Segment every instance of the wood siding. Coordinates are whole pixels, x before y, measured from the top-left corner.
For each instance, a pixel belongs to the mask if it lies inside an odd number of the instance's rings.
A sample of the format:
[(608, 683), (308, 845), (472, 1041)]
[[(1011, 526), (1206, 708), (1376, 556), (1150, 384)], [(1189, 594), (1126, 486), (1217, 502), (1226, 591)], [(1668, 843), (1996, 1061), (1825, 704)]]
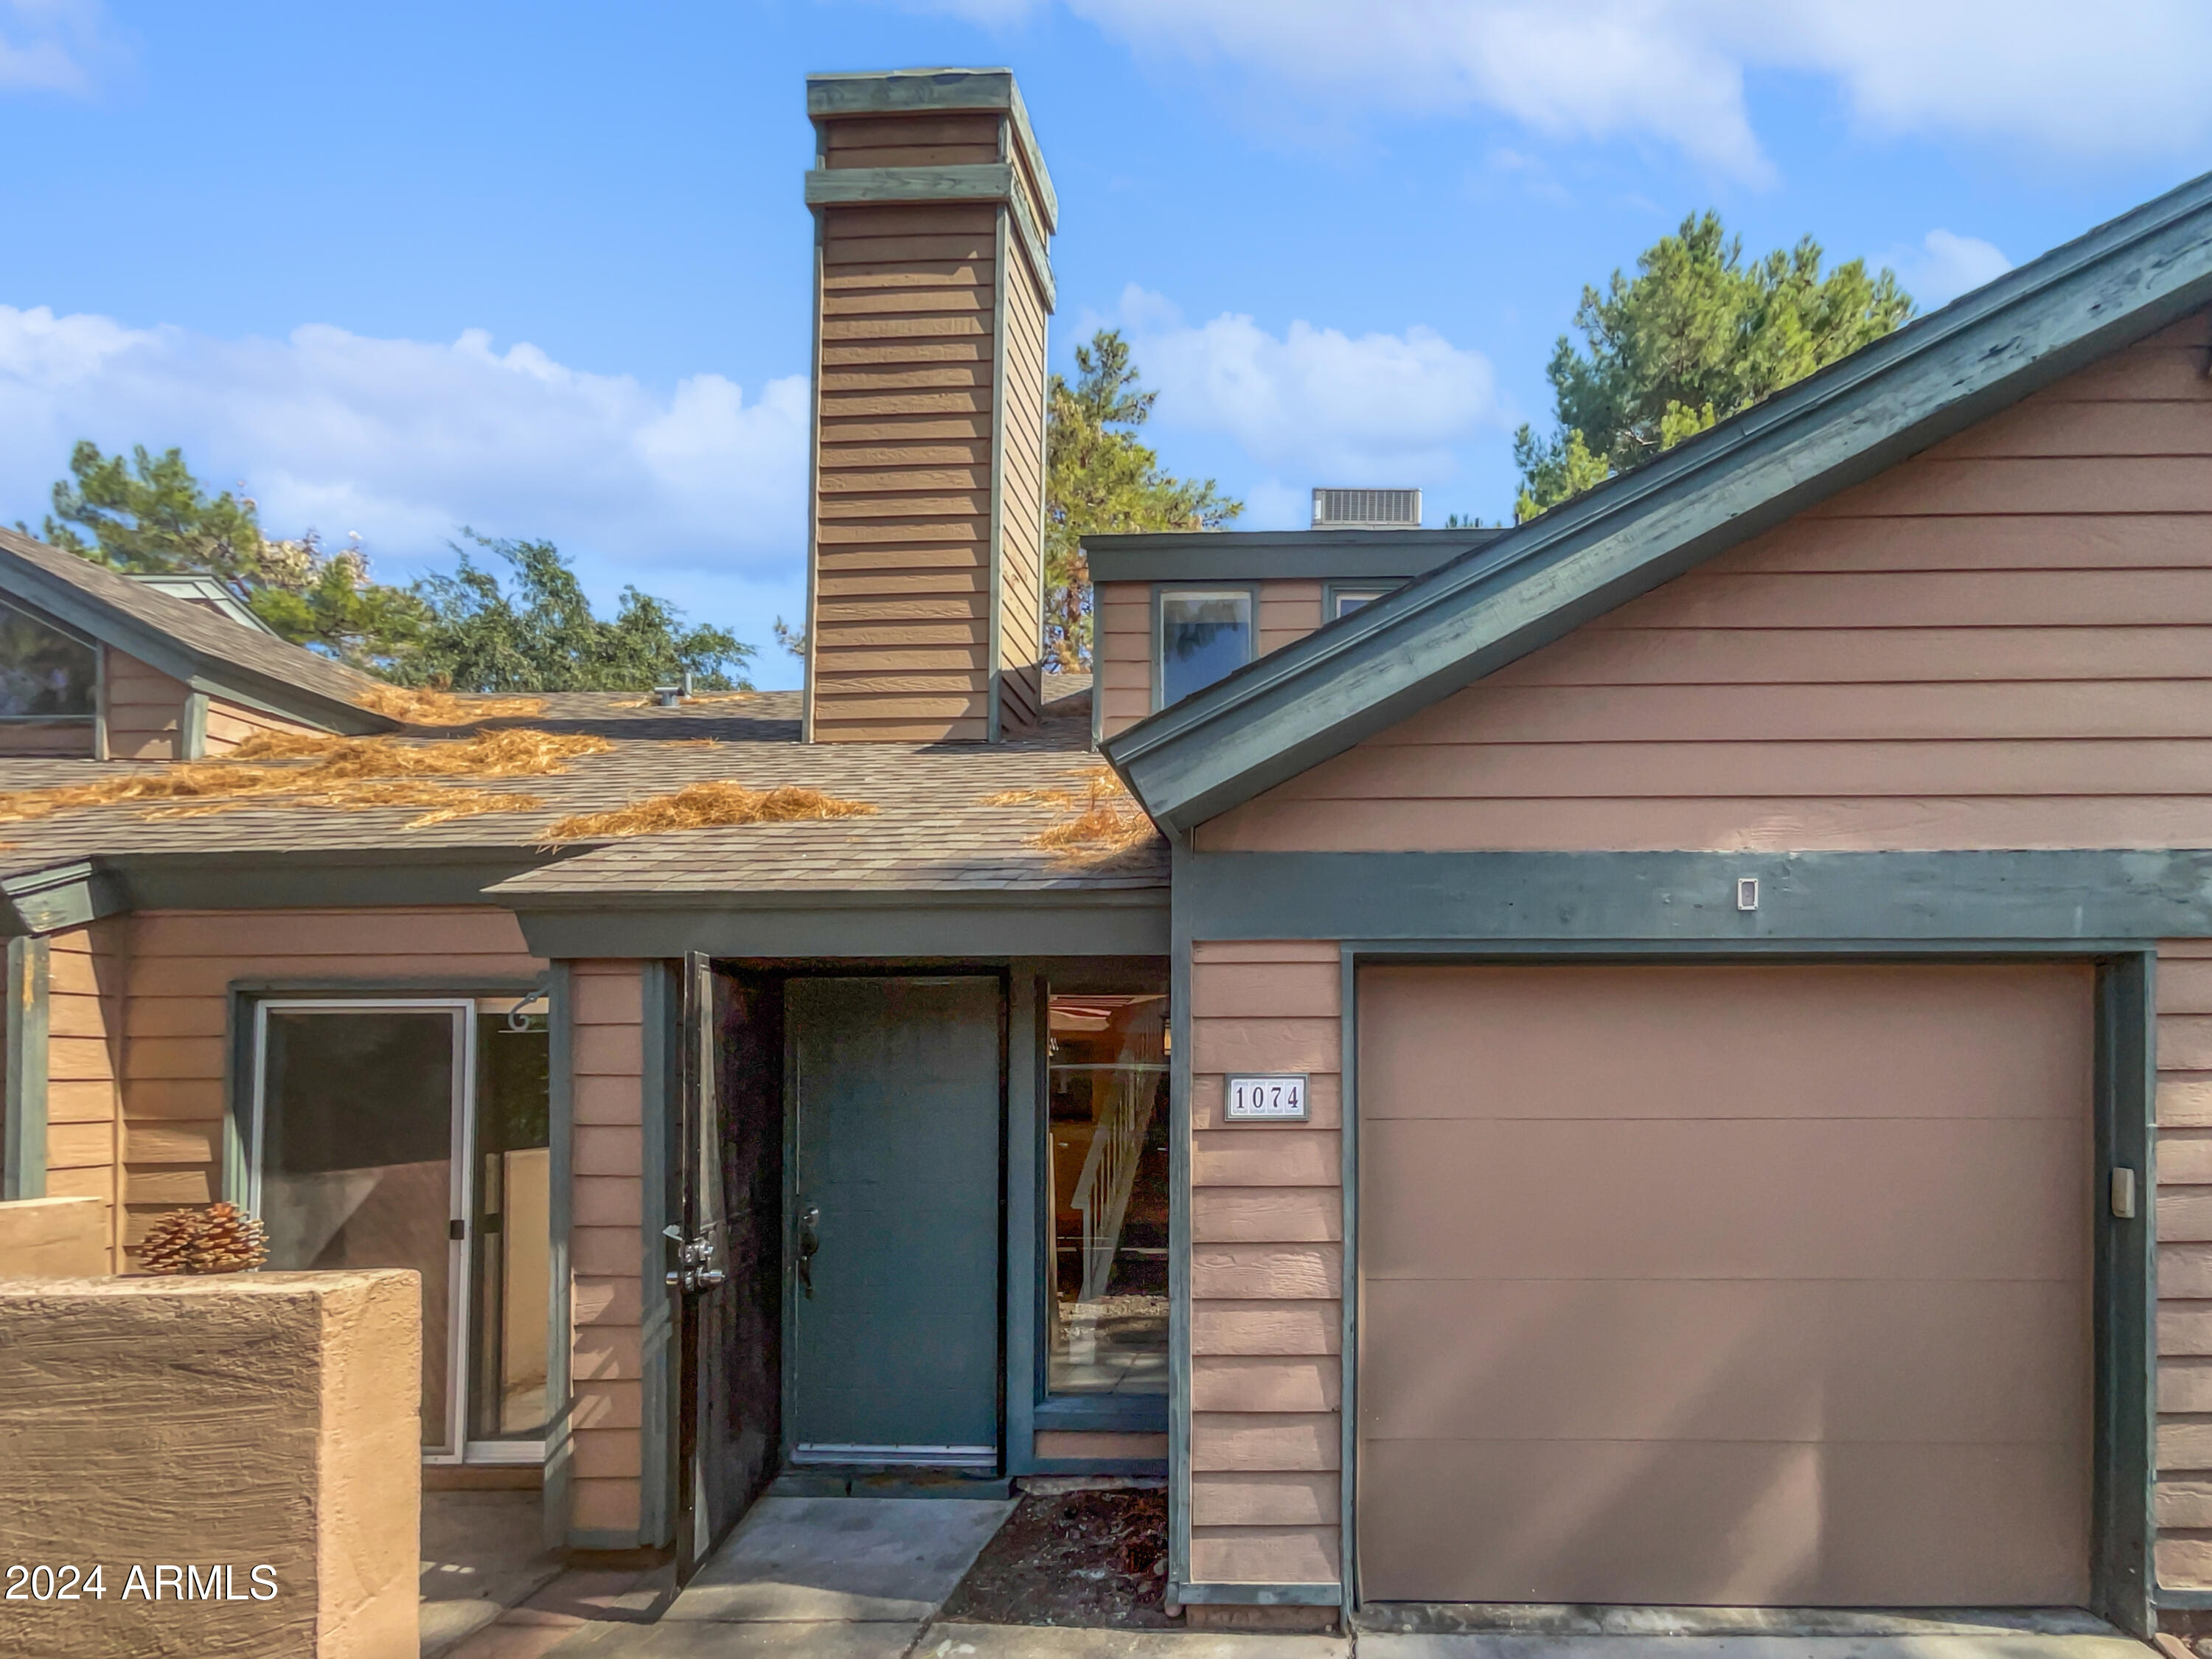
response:
[(2171, 941), (2160, 945), (2157, 975), (2159, 1077), (2156, 1094), (2158, 1277), (2157, 1577), (2166, 1588), (2212, 1589), (2212, 941)]
[(571, 989), (574, 1128), (571, 1233), (574, 1476), (571, 1484), (571, 1528), (600, 1533), (636, 1531), (641, 1516), (642, 1253), (643, 968), (635, 961), (590, 961), (572, 964)]
[(364, 994), (395, 987), (465, 991), (488, 982), (530, 978), (547, 965), (530, 955), (512, 913), (484, 907), (364, 910), (167, 911), (118, 918), (126, 1003), (122, 1019), (123, 1244), (128, 1263), (151, 1223), (177, 1207), (206, 1204), (222, 1196), (224, 1126), (230, 1110), (231, 988), (234, 983), (270, 982), (354, 988)]
[[(1146, 582), (1100, 583), (1094, 594), (1094, 658), (1097, 667), (1096, 694), (1101, 697), (1101, 736), (1109, 738), (1150, 714), (1152, 682), (1152, 585)], [(1284, 580), (1259, 582), (1256, 652), (1261, 657), (1280, 649), (1320, 628), (1322, 621), (1323, 584), (1317, 580)]]
[(179, 745), (189, 689), (184, 683), (112, 647), (106, 647), (104, 666), (108, 757), (126, 760), (171, 760), (181, 757)]
[[(1342, 1224), (1340, 1137), (1341, 1118), (1339, 949), (1332, 942), (1195, 942), (1192, 947), (1190, 1579), (1200, 1583), (1321, 1583), (1338, 1577)], [(1225, 1125), (1221, 1116), (1224, 1076), (1238, 1071), (1308, 1073), (1312, 1117), (1306, 1124)]]
[(2203, 314), (2102, 362), (1607, 615), (1200, 828), (1198, 844), (1212, 849), (1708, 849), (2000, 848), (2212, 846), (2212, 383), (2203, 374), (2209, 324)]
[(230, 753), (255, 736), (308, 732), (319, 729), (241, 704), (211, 697), (209, 703), (204, 735), (204, 753), (211, 757)]
[(96, 724), (89, 719), (0, 721), (0, 757), (34, 757), (88, 758), (94, 754)]
[(114, 917), (51, 936), (49, 942), (47, 1147), (46, 1194), (52, 1197), (99, 1197), (105, 1206), (111, 1272), (122, 1269), (119, 1190), (124, 1131), (118, 1095), (123, 1042), (123, 987), (126, 921)]
[[(1036, 276), (1017, 252), (1007, 207), (990, 203), (883, 203), (819, 208), (815, 538), (809, 670), (812, 737), (820, 741), (982, 741), (989, 737), (994, 714), (1009, 732), (1033, 725), (1039, 701), (1045, 308)], [(963, 165), (1006, 160), (1010, 123), (994, 112), (828, 118), (819, 123), (822, 165), (836, 168)]]

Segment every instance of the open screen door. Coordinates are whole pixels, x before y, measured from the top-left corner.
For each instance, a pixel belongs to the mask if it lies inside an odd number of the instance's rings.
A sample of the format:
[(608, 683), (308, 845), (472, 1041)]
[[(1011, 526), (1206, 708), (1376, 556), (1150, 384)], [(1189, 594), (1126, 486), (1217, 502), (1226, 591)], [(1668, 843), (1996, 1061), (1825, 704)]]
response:
[(679, 1580), (688, 1580), (736, 1521), (752, 1493), (728, 1478), (735, 1427), (726, 1361), (734, 1332), (733, 1307), (738, 1290), (726, 1193), (726, 1141), (721, 1058), (728, 999), (709, 958), (695, 951), (684, 963), (681, 1015), (680, 1121), (683, 1243), (678, 1250), (681, 1279), (681, 1398), (678, 1424), (679, 1510), (676, 1538)]

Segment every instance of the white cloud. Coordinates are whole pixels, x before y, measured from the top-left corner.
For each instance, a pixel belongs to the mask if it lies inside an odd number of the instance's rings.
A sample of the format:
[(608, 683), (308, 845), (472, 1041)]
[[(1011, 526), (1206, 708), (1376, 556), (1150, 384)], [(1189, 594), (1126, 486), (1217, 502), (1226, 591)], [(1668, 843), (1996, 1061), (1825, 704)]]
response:
[[(2124, 7), (2084, 6), (2077, 0), (1596, 0), (1567, 7), (1551, 0), (1065, 0), (1068, 9), (1138, 50), (1232, 64), (1283, 88), (1392, 111), (1493, 110), (1550, 137), (1657, 140), (1723, 173), (1758, 182), (1771, 176), (1743, 96), (1746, 75), (1767, 69), (1826, 80), (1861, 125), (1877, 132), (2024, 142), (2051, 154), (2088, 158), (2194, 155), (2212, 136), (2212, 100), (2203, 94), (2204, 64), (2212, 59), (2212, 9), (2201, 0), (2133, 0)], [(1053, 0), (942, 0), (933, 7), (984, 21), (1011, 22)]]
[(1432, 329), (1415, 325), (1401, 335), (1370, 333), (1357, 337), (1297, 320), (1280, 336), (1271, 334), (1249, 316), (1226, 313), (1197, 326), (1186, 324), (1169, 301), (1132, 284), (1123, 294), (1119, 318), (1148, 380), (1160, 390), (1160, 424), (1224, 433), (1263, 467), (1314, 483), (1398, 484), (1439, 479), (1456, 471), (1454, 446), (1480, 432), (1503, 426), (1491, 363), (1481, 353), (1456, 347)]
[(1923, 310), (1933, 309), (2011, 270), (2013, 264), (1996, 246), (1984, 240), (1938, 228), (1928, 232), (1919, 250), (1908, 251), (1893, 261)]
[[(627, 376), (573, 369), (526, 343), (501, 349), (480, 330), (447, 343), (368, 337), (322, 324), (302, 326), (283, 339), (221, 339), (169, 326), (136, 328), (106, 317), (0, 306), (1, 521), (38, 521), (73, 441), (88, 437), (108, 448), (179, 446), (198, 475), (214, 485), (246, 484), (271, 533), (360, 532), (374, 558), (408, 567), (443, 559), (445, 541), (464, 523), (490, 535), (547, 536), (574, 553), (600, 589), (635, 579), (718, 621), (744, 591), (749, 609), (794, 614), (803, 580), (808, 396), (804, 375), (769, 380), (753, 398), (722, 374), (699, 373), (663, 393)], [(742, 638), (766, 635), (763, 615), (737, 617)]]
[(0, 90), (45, 91), (82, 95), (93, 90), (94, 64), (116, 52), (116, 44), (106, 35), (103, 9), (98, 0), (0, 0)]

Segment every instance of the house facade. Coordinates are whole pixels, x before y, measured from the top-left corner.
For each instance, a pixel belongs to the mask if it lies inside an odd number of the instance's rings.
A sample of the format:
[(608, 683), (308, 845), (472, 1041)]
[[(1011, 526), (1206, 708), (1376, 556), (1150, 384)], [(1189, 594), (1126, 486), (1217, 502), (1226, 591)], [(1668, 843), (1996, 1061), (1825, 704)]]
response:
[[(707, 1550), (761, 1491), (975, 1492), (1035, 1474), (1164, 1474), (1170, 1483), (1170, 1596), (1200, 1619), (1271, 1607), (1286, 1621), (1398, 1603), (2086, 1607), (2130, 1631), (2212, 1601), (2212, 183), (2185, 185), (1612, 482), (1510, 532), (1382, 529), (1092, 538), (1097, 678), (1042, 672), (1044, 340), (1058, 202), (1010, 75), (947, 70), (813, 81), (817, 280), (808, 691), (714, 702), (551, 696), (531, 711), (375, 714), (374, 688), (198, 606), (0, 532), (0, 592), (20, 660), (94, 665), (14, 695), (0, 884), (9, 910), (6, 1191), (106, 1197), (118, 1270), (167, 1209), (233, 1195), (268, 1218), (287, 1265), (418, 1265), (426, 1280), (425, 1452), (451, 1479), (542, 1481), (550, 1536), (574, 1550)], [(279, 794), (205, 814), (164, 799), (40, 797), (219, 752), (227, 711), (285, 733), (438, 745), (518, 729), (596, 742), (467, 814)], [(719, 779), (818, 792), (866, 812), (625, 834), (592, 815)], [(173, 722), (138, 717), (129, 659), (178, 687)]]

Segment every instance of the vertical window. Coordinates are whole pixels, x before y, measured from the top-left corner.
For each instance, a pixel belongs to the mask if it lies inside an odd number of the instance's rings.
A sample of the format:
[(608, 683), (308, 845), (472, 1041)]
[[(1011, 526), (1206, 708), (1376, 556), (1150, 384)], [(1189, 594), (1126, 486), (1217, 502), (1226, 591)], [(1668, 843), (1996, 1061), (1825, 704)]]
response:
[(1048, 1392), (1066, 1395), (1164, 1395), (1168, 1381), (1168, 998), (1156, 995), (1054, 995), (1049, 1004), (1048, 1140), (1053, 1214)]
[(268, 1226), (270, 1267), (282, 1269), (412, 1268), (421, 1275), (422, 1306), (422, 1423), (424, 1454), (436, 1460), (529, 1461), (540, 1455), (544, 1421), (550, 1259), (549, 1041), (543, 1016), (510, 1021), (511, 999), (483, 1006), (467, 998), (272, 1000), (258, 1006), (248, 1202)]
[(98, 672), (95, 649), (11, 607), (0, 605), (0, 720), (91, 718), (96, 711)]
[(471, 1244), (473, 1376), (470, 1390), (468, 1450), (472, 1461), (538, 1453), (546, 1422), (547, 1324), (550, 1268), (550, 1051), (545, 1016), (482, 1012), (477, 1015), (476, 1119)]
[(1248, 591), (1166, 590), (1159, 596), (1158, 682), (1160, 707), (1166, 707), (1210, 685), (1251, 660), (1252, 653), (1252, 598)]

